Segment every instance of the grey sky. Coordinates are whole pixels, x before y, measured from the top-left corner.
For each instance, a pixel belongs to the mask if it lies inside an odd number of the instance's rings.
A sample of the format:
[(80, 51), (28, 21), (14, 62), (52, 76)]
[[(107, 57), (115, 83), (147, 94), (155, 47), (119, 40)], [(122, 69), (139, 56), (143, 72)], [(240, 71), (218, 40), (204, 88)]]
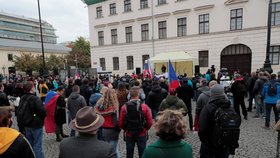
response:
[[(73, 41), (79, 36), (82, 36), (87, 38), (89, 37), (88, 14), (88, 10), (85, 4), (80, 0), (40, 0), (41, 16), (42, 20), (49, 22), (56, 30), (56, 35), (60, 37), (58, 37), (58, 42)], [(37, 0), (0, 0), (0, 10), (4, 12), (27, 17), (38, 19), (38, 13)]]

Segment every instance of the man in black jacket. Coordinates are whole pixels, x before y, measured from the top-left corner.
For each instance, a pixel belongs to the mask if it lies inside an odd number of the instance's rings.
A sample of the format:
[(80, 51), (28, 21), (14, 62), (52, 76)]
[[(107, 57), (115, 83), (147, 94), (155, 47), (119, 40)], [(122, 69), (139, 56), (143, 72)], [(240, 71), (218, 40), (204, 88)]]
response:
[(86, 106), (79, 110), (74, 120), (71, 121), (70, 126), (73, 129), (79, 132), (79, 135), (75, 137), (72, 137), (64, 139), (63, 140), (60, 145), (60, 149), (59, 158), (116, 158), (116, 154), (112, 146), (108, 143), (97, 139), (96, 134), (99, 128), (103, 125), (104, 121), (104, 119), (101, 115), (97, 114), (96, 113), (93, 107)]
[(89, 86), (89, 80), (87, 79), (83, 79), (83, 82), (81, 86), (80, 87), (80, 93), (85, 99), (88, 106), (89, 106), (89, 99), (91, 95), (93, 92), (93, 88)]
[(251, 74), (251, 78), (250, 76), (248, 84), (249, 98), (249, 105), (247, 109), (248, 112), (251, 112), (252, 110), (252, 103), (254, 98), (254, 94), (253, 91), (255, 83), (258, 78), (256, 74), (256, 72), (252, 72)]
[(215, 124), (214, 116), (216, 111), (218, 107), (225, 106), (229, 107), (231, 103), (230, 102), (226, 97), (224, 93), (224, 87), (218, 84), (211, 88), (210, 93), (209, 103), (203, 108), (200, 114), (199, 121), (199, 130), (198, 135), (200, 139), (201, 143), (200, 154), (200, 158), (228, 158), (230, 150), (228, 147), (219, 147), (221, 148), (214, 147), (212, 140)]
[(7, 96), (4, 91), (4, 87), (3, 83), (0, 83), (0, 106), (10, 106), (10, 104)]
[(188, 78), (184, 77), (186, 78), (183, 78), (183, 81), (181, 86), (177, 88), (177, 94), (178, 98), (182, 99), (186, 106), (187, 106), (189, 119), (189, 127), (192, 132), (193, 128), (193, 124), (192, 109), (191, 99), (194, 97), (194, 93), (193, 88), (189, 85), (188, 84)]
[[(40, 98), (35, 95), (34, 94), (34, 83), (30, 81), (29, 81), (24, 85), (25, 90), (29, 93), (22, 95), (21, 100), (19, 106), (23, 105), (21, 102), (27, 102), (27, 107), (26, 112), (31, 119), (31, 122), (27, 122), (23, 121), (23, 124), (19, 126), (23, 126), (25, 131), (25, 135), (27, 139), (31, 145), (35, 153), (36, 157), (37, 158), (44, 158), (43, 149), (42, 147), (43, 133), (44, 120), (46, 116), (46, 111), (42, 102)], [(22, 122), (22, 120), (18, 120), (18, 122)]]

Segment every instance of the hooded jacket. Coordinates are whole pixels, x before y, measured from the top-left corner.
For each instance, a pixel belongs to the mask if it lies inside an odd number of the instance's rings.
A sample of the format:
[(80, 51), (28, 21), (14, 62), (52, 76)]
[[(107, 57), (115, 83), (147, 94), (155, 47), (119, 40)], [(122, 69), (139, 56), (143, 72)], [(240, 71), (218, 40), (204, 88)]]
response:
[(35, 158), (32, 148), (26, 139), (20, 133), (13, 129), (5, 127), (0, 127), (0, 157), (6, 158)]
[(184, 110), (182, 112), (183, 115), (187, 115), (188, 110), (184, 102), (176, 96), (169, 95), (165, 98), (167, 99), (164, 99), (160, 105), (159, 110), (160, 111), (162, 111), (166, 109), (178, 110), (180, 109)]
[(71, 119), (74, 119), (76, 115), (77, 111), (83, 107), (87, 106), (87, 104), (85, 98), (78, 93), (74, 92), (73, 91), (69, 97), (68, 96), (67, 104), (68, 102), (67, 106), (70, 113)]
[(192, 87), (185, 83), (183, 85), (177, 88), (177, 96), (181, 99), (183, 100), (187, 107), (190, 106), (191, 106), (191, 98), (195, 97), (194, 96), (194, 92), (192, 88)]
[(261, 76), (260, 78), (256, 80), (253, 90), (253, 94), (257, 95), (261, 93), (263, 88), (264, 82), (265, 84), (268, 80), (268, 77), (265, 76)]
[(156, 109), (157, 111), (160, 105), (163, 100), (164, 99), (165, 99), (168, 94), (168, 92), (164, 89), (159, 86), (160, 85), (157, 85), (153, 86), (148, 96), (147, 97), (147, 105), (152, 109)]
[(218, 107), (230, 107), (231, 103), (230, 100), (227, 99), (225, 95), (220, 95), (218, 96), (212, 96), (209, 98), (209, 102), (202, 110), (200, 114), (199, 121), (199, 130), (198, 134), (201, 142), (209, 146), (214, 146), (212, 145), (211, 144), (211, 137), (213, 134), (213, 129), (215, 122), (214, 118), (215, 112), (216, 111)]
[(210, 92), (208, 88), (208, 91), (203, 91), (199, 96), (196, 104), (196, 108), (195, 113), (199, 116), (203, 108), (203, 107), (207, 105), (210, 97)]

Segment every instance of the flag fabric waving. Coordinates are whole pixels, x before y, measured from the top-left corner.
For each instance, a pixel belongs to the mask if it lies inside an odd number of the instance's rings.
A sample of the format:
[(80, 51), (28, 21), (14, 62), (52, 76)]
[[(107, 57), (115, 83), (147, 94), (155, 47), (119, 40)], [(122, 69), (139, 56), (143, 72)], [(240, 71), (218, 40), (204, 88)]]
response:
[(56, 102), (59, 96), (60, 95), (55, 92), (56, 91), (51, 90), (47, 93), (45, 101), (45, 107), (47, 115), (44, 122), (45, 126), (46, 133), (55, 133), (56, 130), (55, 125), (55, 116)]
[(80, 79), (80, 75), (78, 69), (79, 68), (76, 68), (75, 73), (75, 79)]
[(175, 89), (179, 86), (179, 82), (175, 71), (170, 60), (169, 59), (168, 68), (168, 76), (169, 86), (169, 90), (171, 89)]
[(153, 77), (153, 73), (152, 75), (150, 60), (147, 60), (147, 63), (144, 64), (143, 77), (146, 78), (147, 74), (151, 80)]

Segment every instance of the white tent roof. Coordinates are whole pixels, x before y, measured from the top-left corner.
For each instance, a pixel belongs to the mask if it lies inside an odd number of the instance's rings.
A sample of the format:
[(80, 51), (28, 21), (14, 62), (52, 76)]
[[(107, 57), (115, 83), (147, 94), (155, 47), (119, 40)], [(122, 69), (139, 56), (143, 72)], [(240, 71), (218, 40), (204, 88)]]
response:
[(188, 61), (192, 61), (196, 63), (197, 61), (197, 59), (192, 57), (193, 56), (190, 56), (187, 52), (181, 51), (179, 52), (174, 52), (162, 53), (158, 54), (153, 57), (150, 58), (150, 61), (153, 63), (159, 63), (168, 62), (169, 58), (171, 61), (172, 62), (179, 62)]

